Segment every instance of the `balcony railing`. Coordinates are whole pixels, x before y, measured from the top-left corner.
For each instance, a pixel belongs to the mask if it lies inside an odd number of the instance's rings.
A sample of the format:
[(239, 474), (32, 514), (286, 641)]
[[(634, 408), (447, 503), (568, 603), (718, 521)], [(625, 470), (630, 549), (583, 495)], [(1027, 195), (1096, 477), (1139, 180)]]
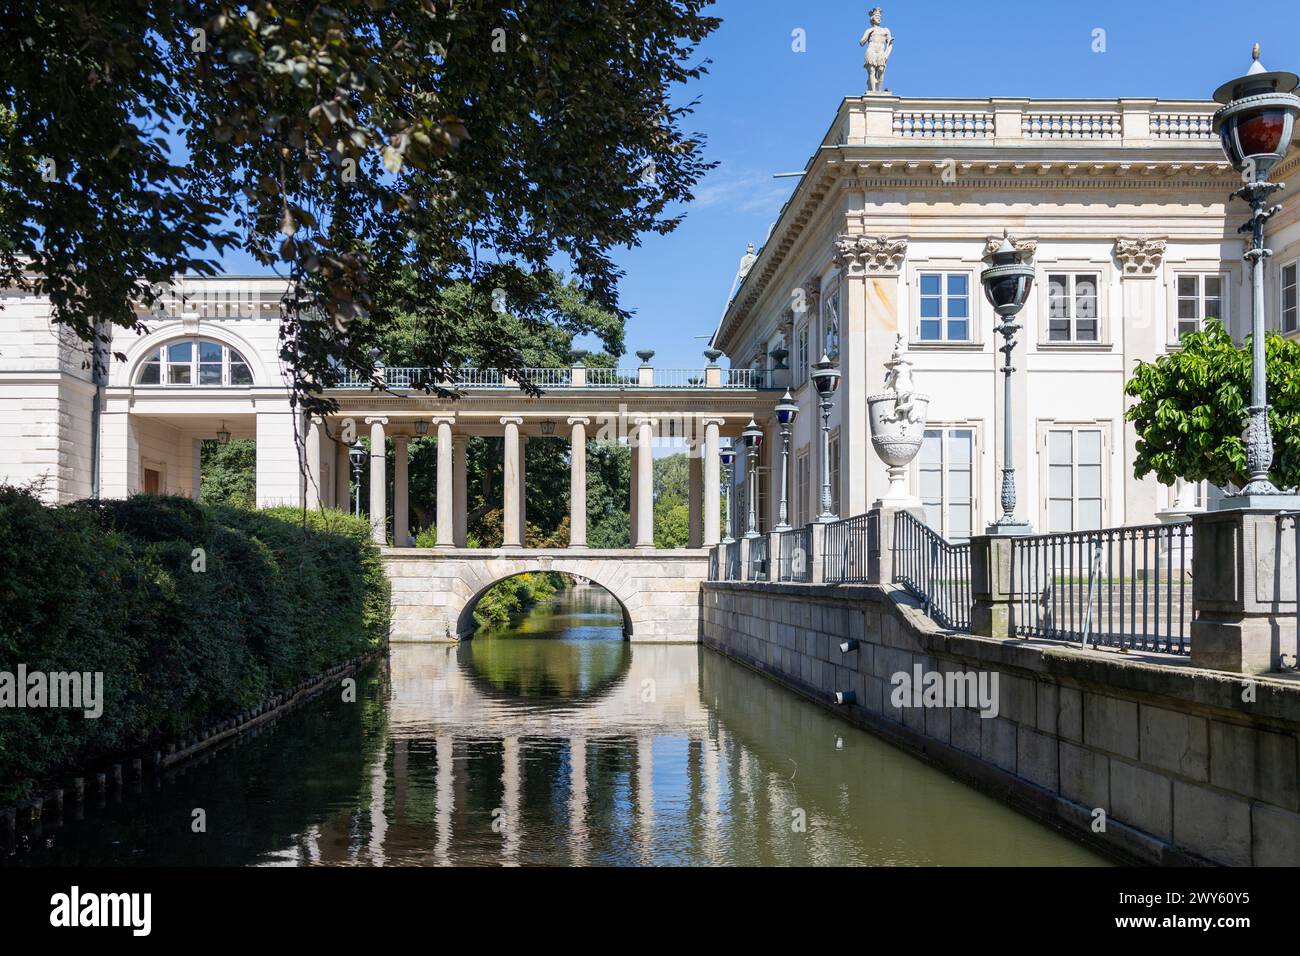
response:
[(543, 390), (587, 388), (631, 388), (648, 387), (678, 389), (757, 389), (771, 387), (772, 373), (766, 370), (709, 368), (697, 369), (675, 369), (579, 367), (569, 368), (521, 368), (519, 378), (512, 378), (499, 369), (467, 367), (452, 369), (394, 367), (380, 367), (371, 378), (347, 371), (336, 388), (350, 390), (375, 388), (400, 389), (435, 387), (450, 389), (517, 389), (523, 381)]

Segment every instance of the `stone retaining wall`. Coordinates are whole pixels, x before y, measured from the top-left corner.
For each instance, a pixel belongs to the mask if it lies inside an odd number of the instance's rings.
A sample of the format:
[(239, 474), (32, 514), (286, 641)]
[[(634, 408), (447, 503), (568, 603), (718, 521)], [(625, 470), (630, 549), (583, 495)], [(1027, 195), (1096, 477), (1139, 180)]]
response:
[[(1297, 760), (1300, 725), (1300, 682), (1282, 678), (1252, 678), (1191, 668), (1186, 660), (1165, 664), (1148, 655), (1081, 650), (1062, 644), (980, 638), (941, 629), (926, 617), (915, 601), (895, 587), (708, 582), (702, 591), (704, 644), (760, 671), (1018, 807), (1073, 832), (1103, 850), (1130, 861), (1163, 864), (1300, 865)], [(997, 673), (998, 716), (985, 718), (973, 707), (894, 707), (892, 675), (921, 671)], [(853, 692), (855, 703), (835, 705), (836, 690)], [(861, 642), (846, 654), (838, 647), (845, 638)]]

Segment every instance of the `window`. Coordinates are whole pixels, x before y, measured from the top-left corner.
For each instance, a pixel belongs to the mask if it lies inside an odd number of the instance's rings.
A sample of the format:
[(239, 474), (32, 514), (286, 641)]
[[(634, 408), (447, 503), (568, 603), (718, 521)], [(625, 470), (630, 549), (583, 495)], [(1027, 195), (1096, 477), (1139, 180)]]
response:
[(838, 357), (840, 344), (840, 292), (838, 286), (826, 296), (824, 316), (824, 354), (833, 360)]
[(1200, 330), (1207, 318), (1217, 318), (1227, 327), (1228, 321), (1224, 292), (1225, 288), (1224, 276), (1217, 274), (1179, 274), (1176, 279), (1177, 310), (1176, 315), (1176, 334), (1179, 339), (1185, 334)]
[(1281, 328), (1284, 333), (1295, 332), (1299, 328), (1297, 306), (1297, 272), (1300, 262), (1292, 262), (1281, 269)]
[(973, 529), (974, 513), (974, 480), (975, 430), (968, 427), (926, 429), (918, 460), (920, 494), (927, 524), (951, 540), (969, 539)]
[(226, 345), (211, 340), (196, 339), (173, 342), (152, 352), (142, 364), (135, 384), (179, 386), (197, 385), (210, 387), (252, 385), (253, 379), (249, 365), (240, 353)]
[(796, 332), (795, 339), (794, 376), (794, 384), (799, 387), (806, 382), (809, 376), (811, 361), (809, 353), (809, 327), (806, 323)]
[(811, 522), (814, 493), (812, 486), (809, 447), (806, 446), (796, 452), (796, 462), (794, 488), (792, 499), (796, 505), (793, 510), (794, 526), (801, 527)]
[(840, 431), (838, 427), (832, 431), (829, 441), (829, 470), (832, 502), (831, 509), (833, 514), (840, 517)]
[(1094, 530), (1103, 527), (1103, 434), (1101, 429), (1094, 427), (1050, 429), (1045, 438), (1047, 457), (1047, 519), (1049, 532), (1060, 532)]
[(1057, 274), (1048, 275), (1048, 342), (1076, 342), (1097, 343), (1100, 338), (1098, 315), (1098, 276), (1094, 274)]
[(921, 273), (919, 278), (920, 290), (920, 314), (919, 341), (941, 341), (966, 342), (971, 340), (970, 315), (969, 275), (965, 273)]

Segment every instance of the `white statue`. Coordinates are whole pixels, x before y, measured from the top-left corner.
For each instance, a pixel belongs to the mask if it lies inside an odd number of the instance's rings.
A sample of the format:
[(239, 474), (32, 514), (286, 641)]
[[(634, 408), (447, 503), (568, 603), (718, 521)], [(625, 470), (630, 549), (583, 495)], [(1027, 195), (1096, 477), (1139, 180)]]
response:
[(894, 41), (891, 31), (881, 25), (882, 10), (877, 6), (870, 11), (871, 26), (865, 31), (860, 41), (860, 46), (866, 46), (864, 66), (868, 72), (868, 92), (882, 92), (885, 71)]
[(890, 361), (884, 363), (887, 370), (885, 385), (895, 396), (895, 405), (892, 416), (893, 420), (914, 424), (919, 420), (914, 397), (915, 392), (912, 375), (913, 366), (906, 354), (902, 334), (899, 332)]
[(747, 246), (747, 251), (740, 261), (738, 269), (738, 277), (743, 280), (747, 275), (757, 258), (754, 245), (751, 241)]
[(908, 359), (901, 332), (890, 358), (885, 364), (887, 391), (869, 396), (867, 400), (873, 447), (887, 467), (890, 485), (885, 495), (876, 502), (876, 506), (913, 507), (919, 504), (919, 499), (909, 494), (907, 487), (907, 467), (919, 451), (924, 437), (929, 397), (915, 391), (912, 362)]

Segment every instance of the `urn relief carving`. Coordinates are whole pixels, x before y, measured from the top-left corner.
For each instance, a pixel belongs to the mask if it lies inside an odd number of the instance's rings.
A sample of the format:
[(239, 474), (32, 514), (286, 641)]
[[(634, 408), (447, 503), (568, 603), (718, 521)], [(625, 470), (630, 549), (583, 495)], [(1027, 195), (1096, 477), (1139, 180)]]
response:
[(867, 400), (873, 447), (888, 469), (890, 486), (880, 505), (893, 507), (917, 505), (919, 500), (909, 494), (907, 486), (907, 468), (920, 449), (924, 436), (930, 397), (915, 391), (912, 364), (906, 354), (902, 335), (898, 334), (895, 347), (889, 361), (885, 363), (887, 391), (869, 396)]

